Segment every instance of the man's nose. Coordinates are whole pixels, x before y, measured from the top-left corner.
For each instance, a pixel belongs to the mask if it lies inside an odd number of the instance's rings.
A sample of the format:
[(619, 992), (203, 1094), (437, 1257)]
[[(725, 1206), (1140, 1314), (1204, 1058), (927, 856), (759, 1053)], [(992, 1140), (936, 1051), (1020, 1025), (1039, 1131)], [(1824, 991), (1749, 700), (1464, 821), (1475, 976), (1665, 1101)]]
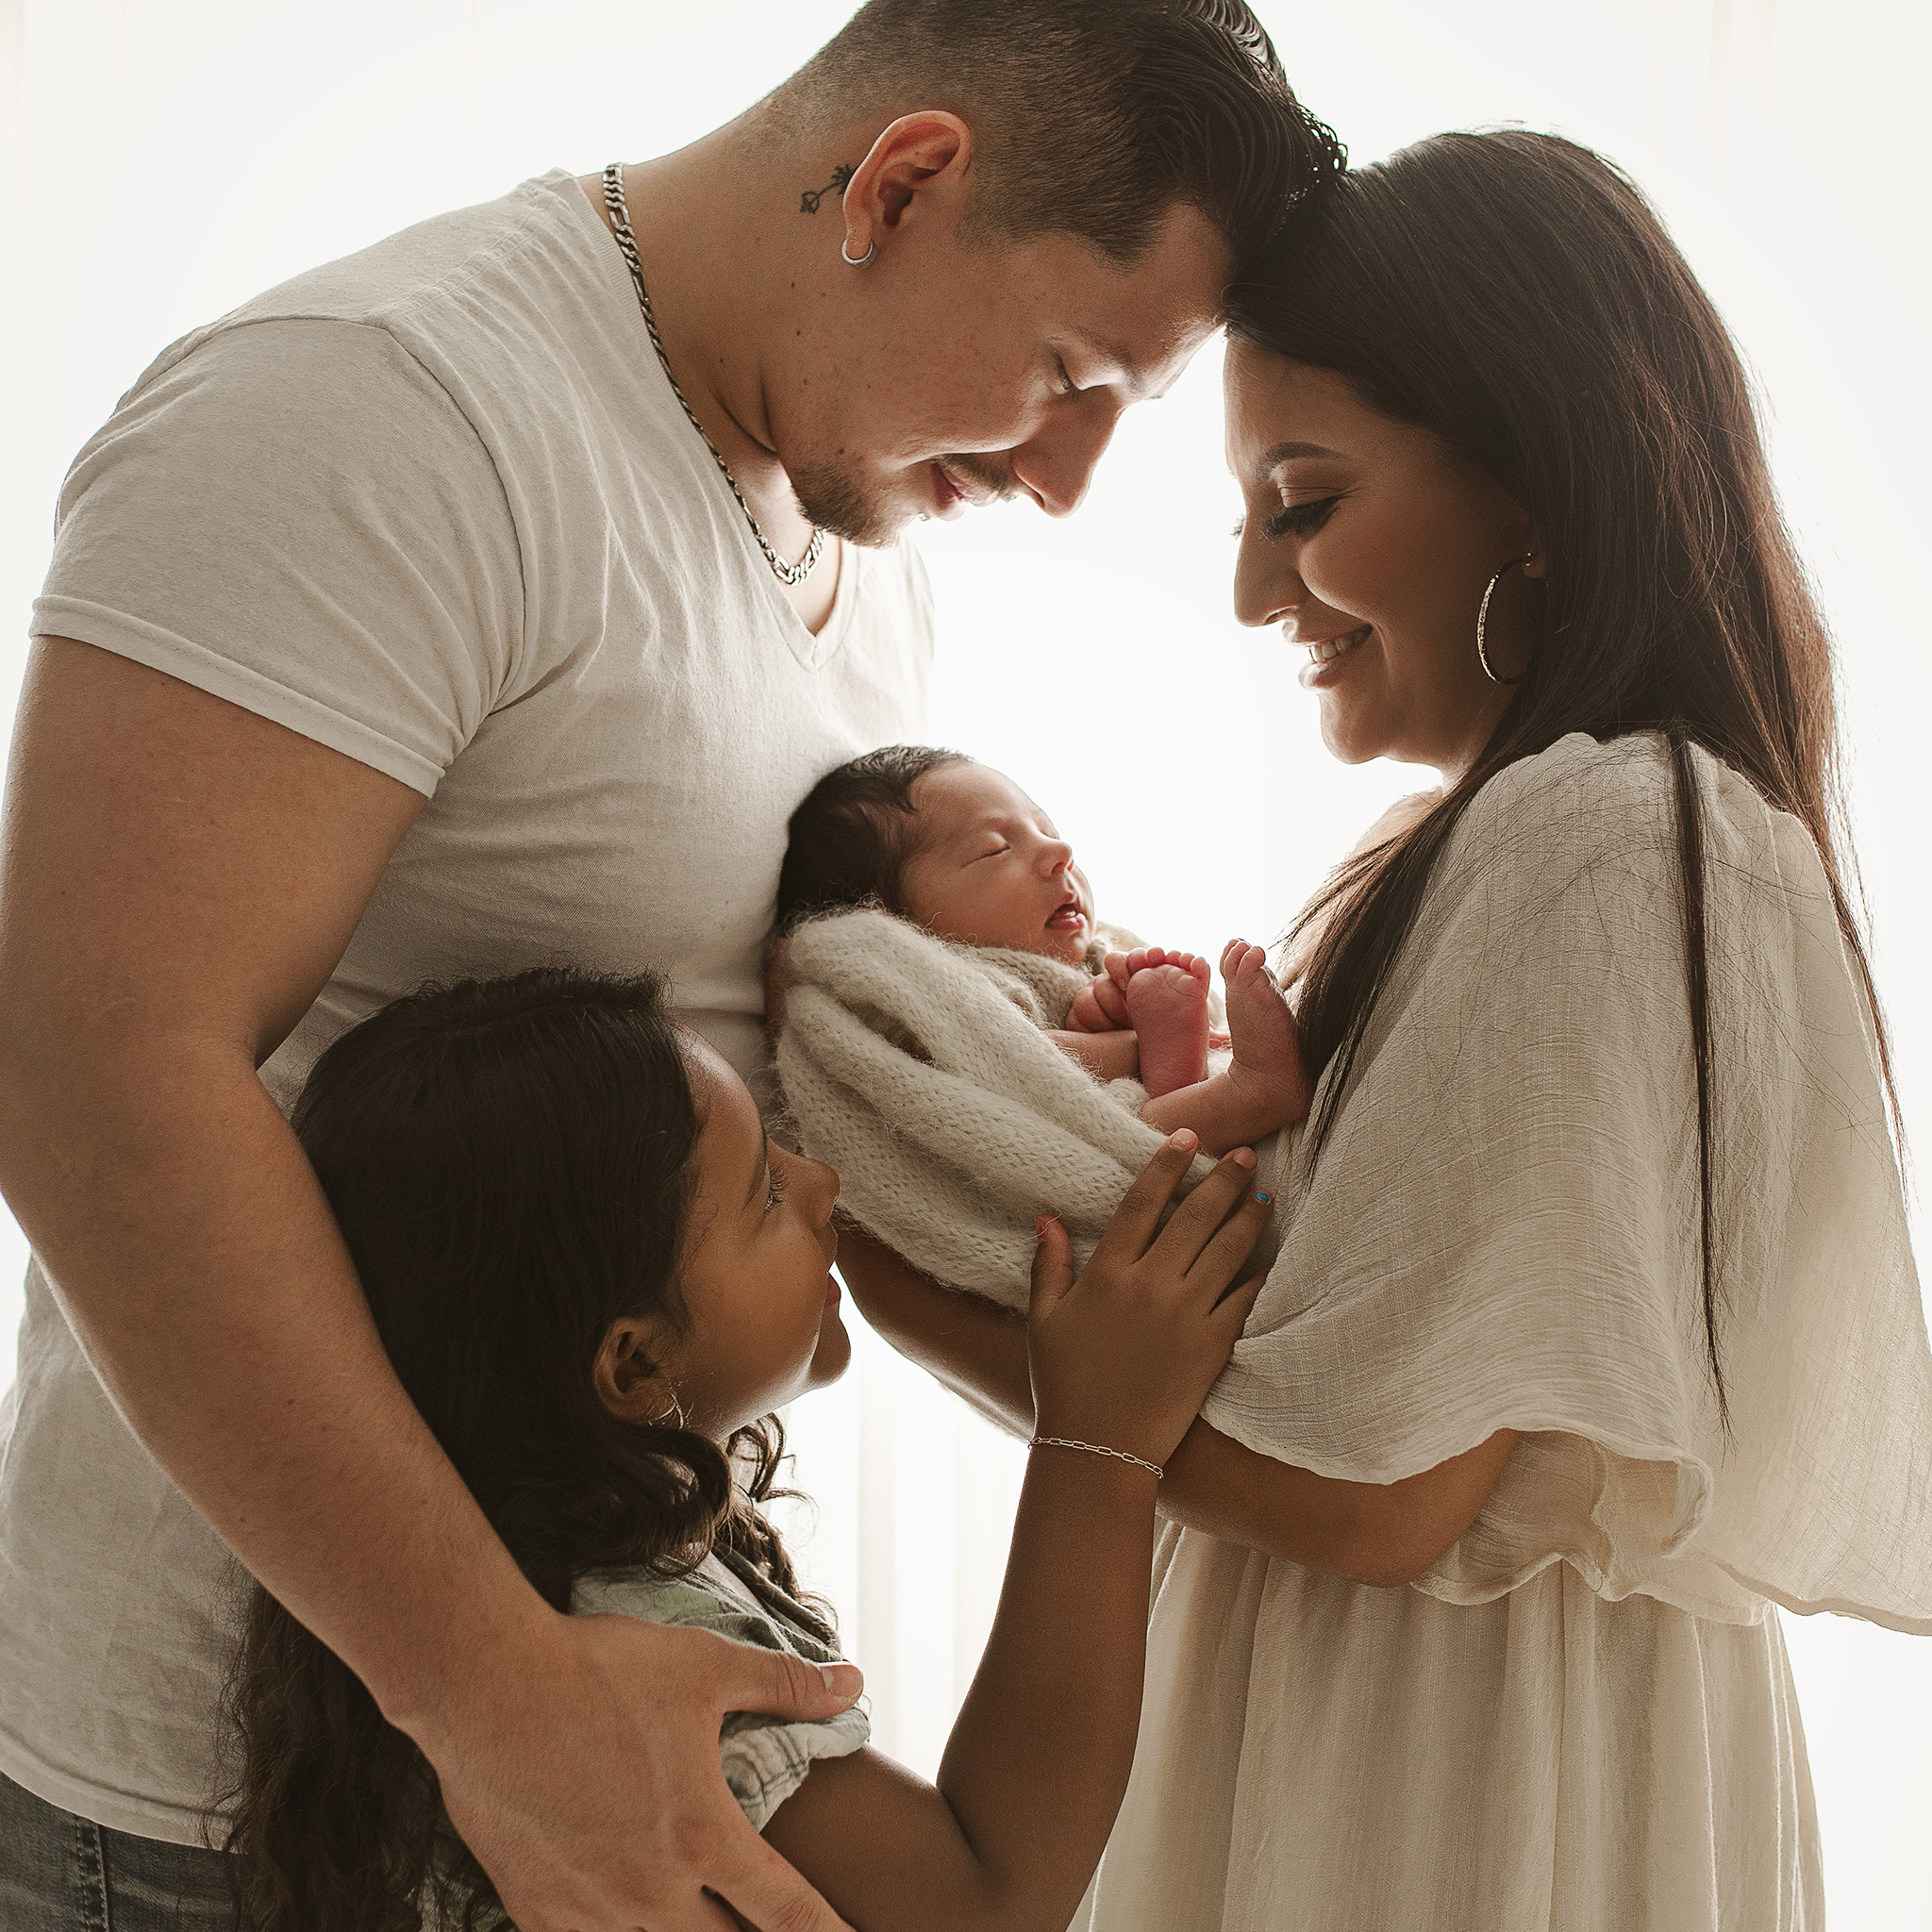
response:
[(1053, 409), (1046, 424), (1024, 443), (1014, 448), (1009, 458), (1012, 475), (1050, 516), (1066, 516), (1078, 507), (1088, 491), (1096, 464), (1108, 444), (1124, 407), (1108, 392), (1097, 390)]

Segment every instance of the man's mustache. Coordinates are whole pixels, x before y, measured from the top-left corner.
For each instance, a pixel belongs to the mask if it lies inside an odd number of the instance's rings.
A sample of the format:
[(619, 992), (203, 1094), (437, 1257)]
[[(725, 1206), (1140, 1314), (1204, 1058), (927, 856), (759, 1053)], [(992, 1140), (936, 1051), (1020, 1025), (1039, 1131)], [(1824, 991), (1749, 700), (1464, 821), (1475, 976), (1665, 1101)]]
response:
[(1008, 464), (992, 455), (984, 453), (947, 454), (940, 459), (944, 468), (962, 480), (989, 492), (998, 501), (1009, 500), (1020, 492), (1020, 487)]

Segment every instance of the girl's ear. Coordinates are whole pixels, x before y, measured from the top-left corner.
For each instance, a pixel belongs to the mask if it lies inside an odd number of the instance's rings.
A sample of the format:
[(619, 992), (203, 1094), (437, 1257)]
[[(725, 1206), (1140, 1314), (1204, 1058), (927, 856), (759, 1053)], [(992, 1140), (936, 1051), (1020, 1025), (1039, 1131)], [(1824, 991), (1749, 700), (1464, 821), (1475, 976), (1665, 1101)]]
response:
[(610, 1414), (626, 1423), (682, 1425), (682, 1414), (675, 1390), (659, 1366), (660, 1348), (656, 1324), (640, 1318), (622, 1318), (612, 1323), (605, 1334), (593, 1364), (593, 1383), (600, 1402)]
[(1529, 526), (1524, 544), (1526, 555), (1523, 568), (1524, 577), (1546, 581), (1548, 575), (1548, 562), (1547, 554), (1541, 529), (1533, 524)]

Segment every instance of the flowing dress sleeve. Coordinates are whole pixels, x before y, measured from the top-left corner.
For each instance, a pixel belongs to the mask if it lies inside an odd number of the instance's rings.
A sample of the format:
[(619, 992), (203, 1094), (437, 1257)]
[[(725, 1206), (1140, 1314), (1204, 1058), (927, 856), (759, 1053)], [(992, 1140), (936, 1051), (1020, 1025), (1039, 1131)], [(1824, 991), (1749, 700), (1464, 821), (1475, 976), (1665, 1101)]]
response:
[(1572, 737), (1491, 780), (1451, 838), (1369, 1030), (1327, 1144), (1311, 1163), (1306, 1137), (1291, 1159), (1280, 1249), (1243, 1340), (1204, 1410), (1209, 1424), (1258, 1452), (1336, 1477), (1387, 1483), (1431, 1467), (1508, 1426), (1524, 1437), (1478, 1522), (1416, 1587), (1450, 1602), (1487, 1602), (1555, 1561), (1568, 1561), (1607, 1599), (1641, 1592), (1727, 1623), (1761, 1621), (1771, 1601), (1932, 1633), (1932, 1361), (1884, 1108), (1870, 1013), (1842, 945), (1819, 855), (1804, 829), (1722, 765), (1695, 755), (1707, 837), (1707, 923), (1712, 1014), (1715, 1290), (1729, 1430), (1721, 1418), (1705, 1342), (1695, 1088), (1671, 770), (1660, 740)]

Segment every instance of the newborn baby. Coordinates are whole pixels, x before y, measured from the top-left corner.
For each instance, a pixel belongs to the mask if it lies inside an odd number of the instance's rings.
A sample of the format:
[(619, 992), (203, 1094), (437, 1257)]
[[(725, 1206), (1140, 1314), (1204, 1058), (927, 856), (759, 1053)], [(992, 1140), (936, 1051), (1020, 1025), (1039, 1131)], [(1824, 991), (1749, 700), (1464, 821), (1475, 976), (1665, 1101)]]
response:
[(951, 751), (896, 745), (869, 754), (827, 774), (793, 814), (779, 891), (780, 929), (802, 917), (874, 903), (945, 941), (1049, 958), (1087, 975), (1060, 1025), (1047, 1034), (1063, 1052), (1103, 1081), (1137, 1076), (1149, 1096), (1140, 1118), (1164, 1132), (1190, 1127), (1212, 1155), (1251, 1143), (1306, 1113), (1309, 1096), (1292, 1016), (1259, 947), (1233, 940), (1222, 954), (1230, 1064), (1208, 1071), (1210, 968), (1205, 958), (1151, 946), (1108, 952), (1100, 941), (1091, 887), (1045, 813), (1007, 776)]

